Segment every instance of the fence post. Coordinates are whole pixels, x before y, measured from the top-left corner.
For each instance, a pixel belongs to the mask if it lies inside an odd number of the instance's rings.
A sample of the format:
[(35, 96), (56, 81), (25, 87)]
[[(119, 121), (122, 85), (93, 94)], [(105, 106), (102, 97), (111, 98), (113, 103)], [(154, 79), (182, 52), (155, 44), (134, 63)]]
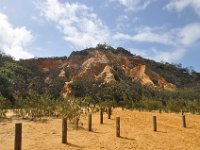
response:
[(78, 129), (79, 122), (79, 118), (76, 118), (75, 123), (75, 129)]
[(156, 116), (153, 116), (153, 131), (155, 131), (156, 133), (157, 129), (157, 121)]
[(15, 126), (15, 141), (14, 150), (21, 150), (22, 148), (22, 123), (16, 123)]
[(183, 127), (186, 128), (186, 120), (185, 115), (182, 115), (182, 117)]
[(120, 117), (116, 117), (116, 137), (120, 137)]
[(62, 121), (62, 143), (67, 144), (67, 118), (63, 118)]
[(108, 110), (108, 119), (112, 118), (111, 117), (111, 107), (109, 107)]
[(103, 111), (101, 107), (100, 112), (100, 124), (103, 124)]
[(92, 115), (93, 114), (89, 113), (88, 118), (88, 131), (92, 131)]
[(182, 109), (181, 111), (182, 117), (184, 115), (184, 111)]

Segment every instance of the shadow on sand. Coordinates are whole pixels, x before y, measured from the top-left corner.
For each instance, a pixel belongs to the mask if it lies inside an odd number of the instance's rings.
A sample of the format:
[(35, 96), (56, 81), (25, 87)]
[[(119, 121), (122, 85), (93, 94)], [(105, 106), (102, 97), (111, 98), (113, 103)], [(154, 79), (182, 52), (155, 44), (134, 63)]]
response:
[(162, 133), (167, 133), (169, 132), (163, 131), (157, 131), (155, 132)]
[(83, 148), (85, 147), (81, 147), (81, 146), (70, 143), (67, 143), (67, 145), (72, 147), (79, 148)]
[(134, 138), (124, 137), (123, 136), (119, 137), (119, 138), (127, 140), (135, 141), (135, 139)]

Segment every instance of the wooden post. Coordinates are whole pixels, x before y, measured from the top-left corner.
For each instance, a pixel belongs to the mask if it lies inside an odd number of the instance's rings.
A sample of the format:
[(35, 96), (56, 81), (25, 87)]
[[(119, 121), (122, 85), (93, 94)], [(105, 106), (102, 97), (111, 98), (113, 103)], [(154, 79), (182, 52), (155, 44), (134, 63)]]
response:
[(101, 107), (100, 112), (100, 124), (103, 124), (103, 111)]
[(161, 114), (162, 113), (162, 109), (159, 109), (159, 113)]
[(62, 121), (62, 143), (67, 144), (67, 118), (63, 118)]
[(156, 116), (153, 116), (153, 131), (155, 131), (156, 133), (157, 129), (157, 121)]
[(116, 117), (116, 137), (120, 137), (120, 117)]
[(182, 109), (181, 111), (182, 117), (184, 115), (184, 111)]
[(89, 113), (88, 118), (88, 131), (92, 131), (92, 115), (93, 114)]
[(186, 120), (185, 115), (182, 115), (182, 117), (183, 127), (186, 128)]
[(78, 129), (79, 119), (80, 118), (76, 118), (75, 121), (75, 129), (77, 130)]
[(20, 123), (16, 123), (15, 126), (15, 141), (14, 150), (21, 150), (22, 148), (22, 124)]
[(109, 107), (108, 110), (108, 119), (112, 118), (111, 117), (111, 107)]

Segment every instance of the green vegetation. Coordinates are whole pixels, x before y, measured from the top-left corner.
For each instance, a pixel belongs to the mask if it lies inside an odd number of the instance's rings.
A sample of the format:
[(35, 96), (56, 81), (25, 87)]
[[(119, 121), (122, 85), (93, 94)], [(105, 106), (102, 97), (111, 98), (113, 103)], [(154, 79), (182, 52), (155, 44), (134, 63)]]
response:
[(200, 95), (198, 94), (200, 91), (200, 87), (180, 89), (177, 89), (173, 91), (162, 90), (160, 89), (155, 89), (147, 86), (143, 86), (139, 83), (135, 82), (122, 82), (118, 83), (106, 84), (102, 85), (101, 83), (90, 80), (84, 79), (77, 81), (73, 84), (74, 91), (78, 91), (79, 92), (74, 94), (79, 97), (87, 97), (87, 103), (91, 105), (95, 105), (112, 106), (118, 106), (125, 107), (129, 109), (148, 110), (146, 111), (160, 110), (174, 112), (181, 112), (181, 110), (194, 113), (199, 113), (200, 107)]
[(41, 95), (32, 90), (30, 92), (29, 90), (29, 95), (27, 98), (23, 99), (22, 97), (18, 96), (16, 96), (16, 100), (14, 108), (14, 112), (19, 116), (23, 118), (28, 118), (33, 120), (36, 119), (40, 119), (44, 117), (66, 117), (70, 120), (73, 120), (74, 118), (78, 118), (81, 116), (82, 112), (82, 108), (79, 100), (73, 97), (67, 98), (52, 99), (50, 95), (46, 93)]
[(195, 86), (200, 85), (200, 73), (197, 72), (192, 69), (192, 67), (187, 67), (183, 68), (181, 64), (172, 64), (165, 62), (159, 63), (152, 60), (145, 60), (149, 68), (158, 73), (162, 76), (169, 82), (174, 84), (179, 88), (184, 88), (189, 87), (193, 88)]
[(10, 105), (9, 104), (9, 103), (5, 98), (0, 95), (0, 120), (6, 118), (7, 109), (8, 109)]
[[(62, 93), (63, 83), (69, 79), (67, 78), (59, 78), (58, 75), (60, 71), (58, 68), (51, 68), (48, 74), (49, 80), (46, 82), (47, 75), (42, 72), (34, 63), (43, 59), (32, 59), (30, 64), (27, 60), (16, 61), (3, 53), (0, 53), (0, 118), (5, 118), (8, 109), (13, 109), (17, 115), (23, 118), (28, 118), (32, 119), (45, 117), (60, 116), (69, 118), (71, 120), (79, 118), (83, 112), (88, 112), (90, 107), (91, 111), (95, 111), (100, 107), (104, 109), (108, 107), (115, 107), (120, 106), (129, 109), (148, 110), (146, 111), (162, 110), (168, 112), (178, 112), (182, 111), (200, 114), (200, 73), (198, 73), (193, 70), (187, 68), (183, 68), (179, 65), (164, 63), (160, 63), (150, 60), (143, 59), (152, 70), (162, 75), (167, 81), (177, 85), (178, 88), (172, 91), (163, 90), (141, 85), (140, 83), (134, 82), (133, 83), (129, 77), (124, 77), (122, 73), (116, 68), (119, 66), (114, 66), (117, 74), (120, 79), (118, 83), (112, 83), (102, 84), (103, 82), (88, 78), (76, 80), (72, 85), (72, 89), (74, 92), (74, 97), (63, 98)], [(122, 53), (126, 55), (136, 56), (122, 48), (115, 49), (105, 44), (99, 44), (95, 49), (107, 50), (116, 53)], [(87, 51), (82, 51), (82, 55), (87, 55)], [(66, 56), (61, 59), (66, 59)]]

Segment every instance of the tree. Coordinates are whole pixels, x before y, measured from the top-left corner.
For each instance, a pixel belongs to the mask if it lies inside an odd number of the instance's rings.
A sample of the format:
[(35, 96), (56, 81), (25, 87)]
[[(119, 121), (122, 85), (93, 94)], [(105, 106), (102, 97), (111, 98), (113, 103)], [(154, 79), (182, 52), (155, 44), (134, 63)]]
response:
[(65, 98), (61, 98), (60, 102), (58, 106), (58, 111), (60, 115), (64, 118), (69, 118), (67, 119), (72, 120), (76, 118), (78, 118), (79, 119), (82, 113), (83, 112), (79, 102), (76, 98), (72, 97), (69, 97)]
[(1, 92), (0, 95), (0, 119), (6, 118), (6, 116), (7, 110), (10, 106), (9, 102), (1, 95)]

